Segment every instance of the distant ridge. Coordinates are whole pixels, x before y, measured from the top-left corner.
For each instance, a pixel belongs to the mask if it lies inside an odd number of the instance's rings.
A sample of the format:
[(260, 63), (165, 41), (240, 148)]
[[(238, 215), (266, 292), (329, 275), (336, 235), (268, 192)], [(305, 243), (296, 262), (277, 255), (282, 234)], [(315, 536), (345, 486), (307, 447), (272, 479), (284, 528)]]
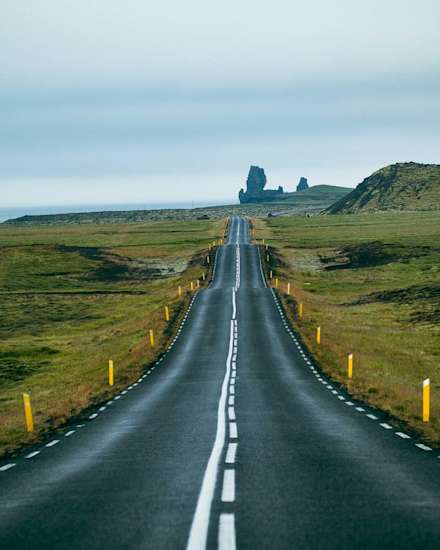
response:
[(363, 180), (353, 191), (327, 208), (326, 213), (333, 214), (348, 214), (352, 213), (397, 210), (433, 210), (440, 209), (440, 165), (434, 164), (423, 164), (412, 162), (406, 163), (397, 163), (382, 168)]

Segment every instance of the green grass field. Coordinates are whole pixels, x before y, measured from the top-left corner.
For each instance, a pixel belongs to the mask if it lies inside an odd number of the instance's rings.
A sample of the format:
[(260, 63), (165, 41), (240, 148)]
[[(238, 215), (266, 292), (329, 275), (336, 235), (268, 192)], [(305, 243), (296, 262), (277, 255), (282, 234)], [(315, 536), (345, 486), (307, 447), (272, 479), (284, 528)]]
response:
[[(291, 281), (295, 300), (304, 304), (304, 319), (297, 323), (302, 336), (328, 375), (349, 387), (351, 393), (405, 421), (436, 443), (440, 443), (440, 212), (405, 213), (276, 218), (255, 221), (257, 239), (265, 238), (273, 248), (271, 264), (275, 276), (280, 278), (279, 290), (291, 319), (295, 319), (295, 304), (285, 293), (287, 281)], [(431, 420), (429, 424), (421, 423), (422, 383), (428, 376), (431, 380)], [(354, 353), (354, 377), (350, 382), (347, 378), (347, 355), (350, 351)], [(319, 324), (322, 332), (322, 342), (319, 347), (315, 341), (315, 331)]]
[[(207, 271), (205, 254), (210, 242), (223, 235), (225, 221), (191, 221), (133, 224), (115, 224), (20, 227), (0, 225), (0, 295), (1, 307), (0, 328), (0, 453), (36, 439), (45, 431), (66, 421), (68, 417), (93, 403), (99, 402), (136, 378), (144, 367), (162, 350), (189, 298), (190, 281), (201, 277), (203, 271)], [(24, 427), (22, 397), (24, 391), (31, 393), (36, 429), (34, 434), (27, 434)], [(107, 365), (110, 358), (115, 361), (116, 383), (112, 390), (107, 383)], [(147, 344), (146, 333), (152, 327), (157, 333), (157, 345), (154, 350)], [(170, 304), (174, 323), (166, 325), (164, 318), (164, 304)], [(184, 295), (180, 301), (177, 296), (177, 285), (183, 285)]]

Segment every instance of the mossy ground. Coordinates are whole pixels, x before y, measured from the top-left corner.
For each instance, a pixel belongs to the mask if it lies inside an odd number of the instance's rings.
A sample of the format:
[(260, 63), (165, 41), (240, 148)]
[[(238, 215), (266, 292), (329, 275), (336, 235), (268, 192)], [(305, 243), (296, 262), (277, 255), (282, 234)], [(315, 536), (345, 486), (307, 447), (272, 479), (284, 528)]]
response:
[[(440, 212), (423, 213), (402, 213), (276, 218), (268, 220), (254, 220), (256, 239), (265, 238), (271, 247), (271, 268), (280, 280), (279, 288), (286, 310), (307, 344), (328, 374), (348, 387), (351, 393), (405, 421), (432, 441), (440, 442)], [(431, 420), (429, 424), (421, 423), (422, 383), (425, 378), (431, 378)], [(350, 382), (347, 378), (347, 355), (354, 352), (354, 377)], [(299, 322), (295, 317), (295, 301), (304, 303), (304, 319)], [(321, 326), (322, 342), (319, 347), (315, 341), (316, 326)], [(293, 299), (285, 295), (287, 281), (291, 282)]]
[[(205, 257), (209, 243), (223, 235), (225, 220), (213, 221), (165, 222), (135, 224), (115, 224), (19, 227), (0, 225), (0, 299), (1, 305), (0, 328), (0, 453), (37, 438), (51, 427), (59, 425), (88, 405), (99, 402), (129, 383), (162, 351), (190, 298), (190, 281), (198, 279), (207, 268)], [(22, 395), (24, 391), (31, 393), (36, 429), (35, 434), (27, 434), (24, 429)], [(107, 383), (107, 365), (110, 358), (115, 361), (116, 385), (111, 389)], [(153, 350), (148, 344), (146, 336), (150, 327), (156, 331), (157, 345)], [(164, 304), (170, 305), (174, 323), (167, 325), (164, 320)], [(183, 285), (184, 297), (178, 300), (177, 285)]]

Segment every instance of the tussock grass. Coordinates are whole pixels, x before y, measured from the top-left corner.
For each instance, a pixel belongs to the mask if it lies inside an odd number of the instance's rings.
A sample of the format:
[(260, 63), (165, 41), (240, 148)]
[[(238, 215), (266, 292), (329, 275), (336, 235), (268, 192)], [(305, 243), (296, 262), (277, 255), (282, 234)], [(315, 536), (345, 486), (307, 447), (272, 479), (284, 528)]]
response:
[[(334, 379), (347, 386), (352, 394), (404, 421), (435, 443), (440, 441), (440, 212), (382, 214), (278, 218), (267, 220), (254, 220), (257, 238), (265, 238), (271, 245), (272, 270), (281, 279), (280, 294), (287, 313), (296, 325), (308, 347), (318, 359), (323, 369)], [(431, 380), (431, 423), (422, 424), (422, 380), (428, 376)], [(354, 377), (350, 382), (347, 378), (347, 354), (354, 352)], [(296, 316), (296, 302), (304, 303), (304, 319), (299, 322)], [(315, 341), (316, 326), (321, 326), (322, 343), (319, 347)], [(293, 298), (285, 296), (285, 281), (291, 281)], [(277, 261), (277, 253), (283, 261)]]
[[(167, 342), (173, 335), (190, 299), (190, 281), (199, 279), (204, 271), (209, 275), (205, 257), (209, 242), (223, 235), (225, 220), (216, 221), (168, 222), (122, 225), (110, 224), (46, 227), (24, 227), (0, 226), (0, 300), (2, 314), (0, 318), (0, 453), (17, 448), (20, 444), (34, 441), (50, 428), (61, 425), (71, 416), (92, 404), (100, 402), (135, 380), (146, 365), (152, 362), (165, 349)], [(31, 393), (36, 429), (35, 434), (27, 434), (24, 427), (22, 397), (24, 390)], [(115, 362), (115, 385), (111, 389), (107, 383), (107, 368), (110, 357)], [(155, 329), (156, 345), (153, 350), (146, 339), (149, 328)], [(172, 319), (168, 325), (164, 319), (164, 304), (170, 305)], [(177, 295), (177, 285), (182, 285), (184, 293), (181, 300)]]

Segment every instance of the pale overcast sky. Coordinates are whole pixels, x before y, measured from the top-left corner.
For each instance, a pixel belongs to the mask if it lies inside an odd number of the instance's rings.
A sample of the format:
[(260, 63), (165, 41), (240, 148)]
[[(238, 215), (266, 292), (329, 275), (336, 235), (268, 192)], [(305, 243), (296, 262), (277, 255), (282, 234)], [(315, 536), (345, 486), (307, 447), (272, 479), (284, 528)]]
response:
[(440, 162), (440, 2), (436, 0), (276, 0), (261, 2), (254, 0), (213, 2), (202, 0), (147, 2), (143, 0), (89, 0), (80, 3), (69, 0), (2, 0), (0, 28), (0, 206), (97, 203), (234, 200), (252, 162), (265, 168), (270, 185), (293, 189), (301, 175), (308, 177), (311, 184), (355, 185), (374, 170), (396, 161)]

